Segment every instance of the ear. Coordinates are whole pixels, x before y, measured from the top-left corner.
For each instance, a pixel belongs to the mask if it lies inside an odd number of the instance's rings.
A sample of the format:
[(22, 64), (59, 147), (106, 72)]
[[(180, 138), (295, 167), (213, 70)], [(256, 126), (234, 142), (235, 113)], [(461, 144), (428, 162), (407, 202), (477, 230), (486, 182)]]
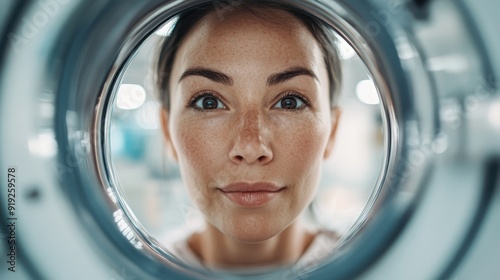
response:
[(161, 110), (160, 108), (160, 117), (162, 130), (165, 138), (168, 153), (176, 162), (178, 161), (178, 157), (172, 141), (170, 133), (168, 123), (169, 125), (169, 113), (166, 109), (162, 108)]
[(335, 107), (331, 109), (331, 130), (325, 150), (324, 155), (324, 159), (326, 159), (330, 156), (332, 152), (336, 134), (337, 129), (341, 113), (341, 112), (340, 108), (336, 107)]

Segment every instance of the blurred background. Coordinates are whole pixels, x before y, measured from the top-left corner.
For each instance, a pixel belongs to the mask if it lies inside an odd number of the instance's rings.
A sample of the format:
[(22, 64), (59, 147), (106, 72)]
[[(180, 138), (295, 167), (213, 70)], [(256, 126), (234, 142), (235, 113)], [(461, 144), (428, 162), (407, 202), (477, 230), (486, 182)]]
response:
[[(113, 170), (117, 181), (130, 208), (153, 237), (160, 237), (180, 227), (199, 227), (202, 223), (202, 216), (192, 204), (181, 180), (178, 165), (167, 156), (159, 120), (160, 104), (155, 95), (154, 82), (154, 60), (157, 47), (173, 25), (171, 20), (147, 39), (135, 55), (124, 75), (116, 97), (111, 120), (110, 140)], [(334, 230), (341, 234), (346, 233), (360, 215), (375, 187), (384, 159), (384, 140), (381, 110), (376, 87), (370, 78), (364, 64), (354, 51), (343, 39), (338, 38), (343, 70), (343, 85), (339, 102), (342, 112), (333, 154), (325, 163), (321, 183), (316, 197), (310, 208), (304, 212), (303, 219), (311, 225), (323, 227)]]

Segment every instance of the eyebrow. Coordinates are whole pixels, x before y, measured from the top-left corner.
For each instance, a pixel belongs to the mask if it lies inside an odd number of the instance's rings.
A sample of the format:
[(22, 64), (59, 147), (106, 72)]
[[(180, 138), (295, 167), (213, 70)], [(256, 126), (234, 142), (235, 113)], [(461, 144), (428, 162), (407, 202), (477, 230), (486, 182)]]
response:
[[(180, 76), (179, 82), (185, 78), (189, 76), (201, 76), (206, 78), (212, 81), (226, 85), (232, 86), (234, 83), (232, 78), (227, 75), (223, 73), (209, 68), (199, 67), (194, 67), (187, 70)], [(267, 80), (267, 86), (271, 86), (279, 84), (291, 79), (297, 76), (304, 75), (309, 76), (319, 81), (317, 77), (312, 70), (304, 67), (296, 66), (288, 69), (282, 72), (276, 73), (269, 76)]]
[(319, 81), (317, 77), (312, 70), (309, 69), (304, 67), (300, 67), (296, 66), (288, 69), (282, 72), (273, 74), (269, 76), (267, 80), (267, 84), (268, 86), (272, 86), (277, 84), (282, 83), (293, 78), (297, 76), (304, 75), (309, 76)]
[(179, 80), (179, 82), (183, 79), (189, 76), (202, 76), (215, 82), (224, 84), (225, 85), (233, 85), (233, 81), (230, 77), (225, 74), (209, 68), (197, 67), (193, 68), (190, 68), (184, 72), (181, 76)]

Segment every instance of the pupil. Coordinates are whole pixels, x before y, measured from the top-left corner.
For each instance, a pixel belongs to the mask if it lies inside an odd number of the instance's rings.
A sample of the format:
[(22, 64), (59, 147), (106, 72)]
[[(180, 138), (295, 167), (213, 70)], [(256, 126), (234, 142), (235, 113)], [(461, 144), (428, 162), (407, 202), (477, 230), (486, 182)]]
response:
[(289, 109), (295, 109), (296, 107), (296, 103), (295, 99), (291, 98), (286, 98), (282, 100), (281, 103), (282, 108)]
[(213, 109), (217, 108), (217, 101), (212, 97), (206, 97), (208, 98), (204, 98), (203, 103), (203, 108), (206, 109)]

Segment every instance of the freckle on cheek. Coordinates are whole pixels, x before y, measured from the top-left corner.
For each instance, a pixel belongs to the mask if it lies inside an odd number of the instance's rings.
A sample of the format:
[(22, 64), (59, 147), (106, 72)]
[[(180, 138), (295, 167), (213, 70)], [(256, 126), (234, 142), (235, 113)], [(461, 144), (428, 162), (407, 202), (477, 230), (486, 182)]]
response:
[(181, 146), (181, 156), (185, 157), (189, 165), (194, 168), (198, 170), (205, 169), (209, 166), (213, 165), (213, 156), (210, 155), (213, 153), (210, 144), (208, 141), (212, 141), (212, 137), (208, 138), (206, 137), (202, 137), (202, 134), (192, 132), (201, 130), (197, 128), (193, 128), (183, 132), (180, 136), (181, 141), (184, 141), (180, 144)]

